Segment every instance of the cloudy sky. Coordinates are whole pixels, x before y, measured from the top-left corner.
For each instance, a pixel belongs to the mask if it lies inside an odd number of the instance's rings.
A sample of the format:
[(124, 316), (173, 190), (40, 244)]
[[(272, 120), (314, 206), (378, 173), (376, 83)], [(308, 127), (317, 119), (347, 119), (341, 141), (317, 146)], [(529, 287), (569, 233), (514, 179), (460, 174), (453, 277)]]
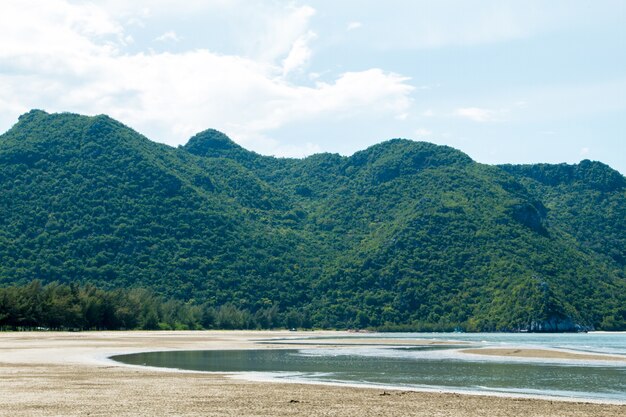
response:
[(423, 0), (295, 0), (291, 1), (253, 0), (104, 0), (95, 2), (62, 0), (3, 0), (0, 15), (0, 131), (7, 131), (22, 113), (36, 107), (51, 112), (70, 111), (88, 115), (109, 114), (153, 140), (175, 146), (186, 142), (191, 135), (207, 128), (220, 129), (246, 148), (268, 155), (300, 157), (319, 152), (336, 152), (346, 155), (389, 138), (403, 137), (453, 146), (484, 163), (577, 162), (584, 158), (602, 161), (626, 174), (626, 0), (527, 0), (523, 1)]

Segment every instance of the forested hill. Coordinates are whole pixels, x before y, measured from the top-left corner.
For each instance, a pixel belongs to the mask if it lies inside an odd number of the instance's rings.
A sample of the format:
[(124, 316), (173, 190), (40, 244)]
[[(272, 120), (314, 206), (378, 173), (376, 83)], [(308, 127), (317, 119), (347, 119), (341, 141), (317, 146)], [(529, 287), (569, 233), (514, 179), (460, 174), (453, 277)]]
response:
[(501, 330), (626, 329), (626, 178), (603, 163), (587, 161), (574, 165), (491, 166), (477, 163), (453, 148), (401, 139), (387, 141), (347, 157), (324, 153), (303, 159), (272, 158), (247, 151), (218, 131), (208, 130), (192, 137), (186, 145), (174, 149), (151, 141), (109, 117), (51, 114), (33, 109), (0, 138), (0, 286), (23, 285), (33, 281), (89, 284), (106, 290), (137, 287), (151, 289), (161, 296), (209, 306), (231, 305), (252, 315), (271, 310), (311, 326), (428, 330)]

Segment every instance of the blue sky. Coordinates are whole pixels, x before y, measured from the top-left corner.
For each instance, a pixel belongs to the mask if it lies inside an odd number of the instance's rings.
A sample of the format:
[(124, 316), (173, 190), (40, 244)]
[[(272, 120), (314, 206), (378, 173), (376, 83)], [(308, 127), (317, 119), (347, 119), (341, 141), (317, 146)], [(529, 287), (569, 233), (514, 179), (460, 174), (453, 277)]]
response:
[(602, 161), (626, 174), (626, 1), (592, 1), (433, 1), (344, 1), (171, 0), (133, 1), (5, 0), (0, 18), (0, 131), (5, 131), (29, 108), (111, 115), (154, 140), (176, 146), (207, 127), (221, 129), (244, 147), (268, 155), (300, 157), (319, 152), (336, 152), (346, 155), (389, 138), (402, 137), (452, 146), (485, 163), (577, 162), (584, 158)]

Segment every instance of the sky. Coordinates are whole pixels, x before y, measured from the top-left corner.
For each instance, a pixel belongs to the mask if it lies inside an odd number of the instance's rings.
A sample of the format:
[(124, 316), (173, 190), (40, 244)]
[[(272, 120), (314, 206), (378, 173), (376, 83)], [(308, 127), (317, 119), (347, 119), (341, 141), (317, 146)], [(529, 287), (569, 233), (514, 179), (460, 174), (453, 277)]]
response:
[(401, 137), (455, 147), (481, 163), (576, 163), (583, 159), (599, 160), (626, 174), (626, 0), (497, 0), (332, 0), (290, 1), (268, 0), (98, 0), (3, 0), (0, 16), (0, 133), (9, 129), (21, 114), (33, 108), (90, 115), (107, 114), (157, 142), (180, 146), (196, 133), (212, 127), (224, 132), (240, 145), (265, 155), (300, 157), (324, 151), (348, 155), (384, 140)]

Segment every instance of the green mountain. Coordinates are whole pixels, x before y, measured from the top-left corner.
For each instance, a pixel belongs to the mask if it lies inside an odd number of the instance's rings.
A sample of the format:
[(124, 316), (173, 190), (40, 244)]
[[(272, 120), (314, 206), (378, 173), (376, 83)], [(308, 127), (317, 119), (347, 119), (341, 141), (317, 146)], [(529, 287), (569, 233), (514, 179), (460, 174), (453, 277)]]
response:
[(303, 159), (272, 158), (247, 151), (218, 131), (207, 129), (177, 149), (157, 144), (106, 116), (89, 117), (32, 110), (0, 138), (0, 285), (26, 284), (32, 281), (91, 284), (101, 288), (150, 288), (163, 296), (211, 306), (233, 305), (252, 314), (273, 309), (313, 326), (437, 330), (519, 330), (626, 329), (626, 178), (600, 162), (583, 161), (577, 165), (492, 166), (480, 164), (453, 148), (401, 139), (390, 140), (347, 157), (324, 153)]

